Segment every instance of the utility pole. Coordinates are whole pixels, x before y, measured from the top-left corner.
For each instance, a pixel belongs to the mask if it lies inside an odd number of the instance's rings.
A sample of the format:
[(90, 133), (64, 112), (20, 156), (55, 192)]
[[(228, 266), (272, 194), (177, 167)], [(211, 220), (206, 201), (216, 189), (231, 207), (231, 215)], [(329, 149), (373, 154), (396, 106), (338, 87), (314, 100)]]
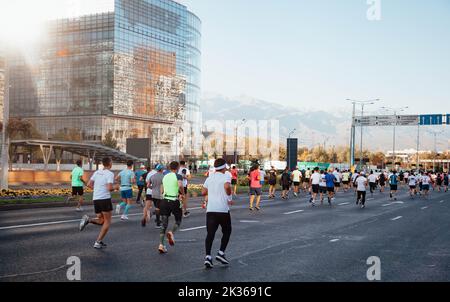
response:
[(245, 123), (246, 119), (242, 119), (240, 123), (235, 125), (235, 139), (234, 158), (234, 162), (237, 168), (238, 164), (238, 157), (237, 153), (238, 139), (238, 126), (242, 126)]
[(355, 139), (355, 109), (356, 105), (357, 104), (353, 103), (352, 120), (350, 138), (350, 167), (354, 166), (355, 162), (355, 147), (354, 143)]
[(417, 151), (416, 158), (416, 170), (419, 170), (420, 161), (419, 158), (420, 139), (420, 121), (418, 122), (417, 139), (417, 149), (416, 153)]

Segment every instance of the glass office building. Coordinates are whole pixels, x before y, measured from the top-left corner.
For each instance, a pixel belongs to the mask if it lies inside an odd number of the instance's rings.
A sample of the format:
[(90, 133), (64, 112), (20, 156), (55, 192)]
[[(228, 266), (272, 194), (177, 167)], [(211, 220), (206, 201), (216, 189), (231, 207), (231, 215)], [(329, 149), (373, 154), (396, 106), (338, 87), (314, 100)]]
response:
[(69, 132), (79, 132), (84, 141), (99, 143), (110, 130), (122, 151), (126, 151), (126, 138), (152, 138), (152, 160), (170, 160), (169, 152), (185, 153), (188, 157), (192, 151), (194, 141), (200, 132), (199, 106), (200, 88), (200, 59), (201, 21), (184, 6), (171, 0), (114, 0), (114, 11), (51, 21), (47, 25), (48, 38), (40, 42), (34, 63), (18, 56), (12, 62), (10, 68), (10, 109), (11, 117), (25, 118), (34, 122), (42, 137), (50, 139), (54, 136)]

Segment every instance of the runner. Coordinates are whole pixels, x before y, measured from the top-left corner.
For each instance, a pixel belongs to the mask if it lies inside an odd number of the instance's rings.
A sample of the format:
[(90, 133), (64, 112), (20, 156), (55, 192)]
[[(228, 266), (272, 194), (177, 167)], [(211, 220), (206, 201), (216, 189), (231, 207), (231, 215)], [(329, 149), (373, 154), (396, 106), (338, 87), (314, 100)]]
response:
[(111, 192), (118, 188), (114, 188), (114, 175), (110, 170), (112, 167), (112, 162), (110, 158), (103, 158), (102, 162), (103, 166), (103, 170), (97, 170), (92, 176), (87, 185), (89, 188), (93, 189), (93, 201), (96, 218), (91, 219), (88, 215), (84, 215), (80, 222), (79, 229), (82, 232), (89, 223), (101, 226), (101, 230), (93, 247), (97, 249), (101, 249), (107, 246), (103, 241), (108, 231), (111, 224), (113, 205), (112, 207)]
[(438, 190), (438, 192), (441, 192), (442, 182), (443, 184), (443, 178), (441, 173), (438, 173), (436, 176), (436, 186)]
[(423, 176), (422, 174), (421, 180), (422, 184), (422, 189), (424, 193), (425, 198), (427, 199), (429, 195), (430, 186), (430, 182), (432, 181), (428, 173), (429, 172), (425, 172)]
[(325, 173), (325, 177), (327, 190), (328, 194), (328, 202), (331, 207), (331, 201), (334, 200), (335, 189), (335, 185), (337, 181), (337, 180), (334, 174), (329, 170), (328, 173)]
[(450, 172), (446, 172), (448, 173), (444, 173), (444, 181), (443, 179), (444, 185), (444, 192), (448, 192), (449, 182)]
[(348, 170), (345, 170), (342, 174), (342, 181), (344, 188), (343, 187), (344, 192), (347, 192), (349, 188), (350, 178), (350, 174)]
[(422, 171), (418, 171), (420, 172), (416, 175), (416, 179), (419, 185), (419, 195), (422, 195), (423, 189), (423, 185), (422, 181), (423, 175)]
[(125, 207), (125, 209), (122, 216), (121, 215), (121, 220), (126, 221), (124, 220), (129, 220), (128, 215), (129, 210), (132, 206), (132, 201), (133, 195), (132, 186), (135, 181), (135, 176), (132, 169), (134, 164), (130, 159), (127, 163), (127, 168), (123, 170), (117, 175), (115, 180), (120, 183), (120, 190), (122, 202), (116, 206), (116, 214), (119, 215), (122, 207)]
[(82, 168), (82, 161), (77, 159), (76, 163), (76, 167), (72, 170), (71, 174), (72, 194), (72, 198), (74, 198), (78, 197), (76, 211), (79, 212), (83, 211), (82, 205), (84, 200), (83, 199), (84, 192), (83, 188), (86, 183), (83, 177), (84, 172)]
[(139, 205), (144, 206), (145, 202), (144, 203), (144, 198), (143, 194), (142, 194), (145, 188), (145, 178), (142, 177), (148, 173), (146, 166), (142, 164), (140, 167), (140, 169), (135, 172), (135, 176), (137, 187), (138, 185), (138, 192), (136, 200), (136, 204), (141, 204)]
[(156, 164), (155, 169), (147, 173), (145, 180), (146, 186), (146, 200), (145, 207), (143, 211), (143, 217), (141, 221), (142, 228), (143, 226), (144, 228), (151, 217), (152, 202), (155, 208), (155, 216), (156, 228), (161, 228), (160, 211), (161, 190), (162, 180), (164, 176), (163, 172), (164, 168), (161, 164)]
[(407, 185), (408, 185), (409, 181), (409, 177), (411, 173), (409, 171), (405, 171), (404, 174), (404, 184)]
[(184, 195), (185, 200), (183, 200), (183, 217), (185, 218), (189, 216), (191, 214), (188, 210), (188, 196), (189, 198), (188, 191), (188, 182), (191, 178), (191, 174), (189, 169), (186, 166), (186, 162), (184, 161), (180, 161), (180, 166), (178, 172), (179, 175), (182, 175), (183, 179)]
[(386, 181), (386, 175), (384, 171), (383, 170), (379, 176), (380, 192), (381, 193), (383, 193), (385, 189)]
[(291, 174), (291, 176), (294, 188), (294, 193), (292, 194), (297, 197), (299, 193), (299, 191), (301, 180), (301, 173), (298, 169), (298, 167), (295, 167), (294, 171)]
[(287, 199), (288, 197), (290, 186), (291, 179), (290, 179), (289, 175), (289, 171), (288, 167), (286, 167), (281, 176), (280, 180), (280, 184), (282, 188), (282, 192), (281, 197), (283, 199)]
[(352, 185), (351, 186), (353, 187), (353, 191), (356, 195), (357, 189), (357, 184), (355, 182), (356, 179), (359, 175), (357, 170), (356, 169), (354, 173), (352, 173), (351, 177), (351, 181)]
[[(259, 169), (259, 165), (257, 164), (251, 168), (249, 176), (250, 192), (250, 203), (249, 210), (252, 211), (255, 209), (259, 211), (260, 210), (261, 188), (261, 184), (260, 179), (261, 175)], [(255, 197), (256, 195), (256, 206), (254, 209), (253, 206), (253, 205)]]
[[(169, 164), (170, 172), (163, 177), (162, 184), (163, 190), (162, 194), (163, 198), (160, 202), (160, 210), (162, 226), (160, 233), (160, 243), (158, 249), (161, 254), (167, 253), (167, 249), (164, 243), (166, 235), (170, 246), (174, 246), (175, 242), (174, 238), (174, 234), (181, 225), (183, 214), (181, 201), (184, 201), (184, 190), (183, 179), (181, 175), (177, 174), (179, 170), (180, 164), (175, 161)], [(175, 223), (173, 226), (171, 231), (167, 232), (169, 221), (169, 217), (173, 214), (175, 218)]]
[(269, 185), (269, 198), (275, 198), (276, 184), (277, 176), (277, 172), (274, 167), (275, 166), (272, 166), (268, 173), (269, 175), (268, 179)]
[(310, 199), (310, 204), (311, 202), (312, 206), (315, 206), (315, 203), (318, 192), (319, 194), (319, 189), (321, 181), (321, 174), (319, 173), (319, 169), (317, 166), (315, 169), (314, 167), (314, 172), (311, 176), (310, 180), (310, 184), (312, 191), (312, 195)]
[(266, 172), (264, 170), (262, 166), (260, 168), (260, 178), (261, 188), (261, 192), (263, 189), (263, 187), (265, 183)]
[(321, 179), (319, 185), (319, 192), (321, 205), (323, 205), (324, 195), (328, 194), (327, 193), (327, 188), (325, 172), (326, 171), (322, 170), (320, 171)]
[(396, 195), (398, 188), (398, 182), (399, 178), (395, 170), (393, 170), (391, 175), (389, 176), (390, 194), (390, 200), (395, 199), (393, 200), (397, 200)]
[(236, 197), (237, 193), (238, 177), (238, 171), (236, 166), (234, 165), (233, 164), (231, 171), (232, 178), (231, 183), (233, 187), (233, 193)]
[(368, 177), (369, 186), (371, 195), (373, 198), (373, 194), (377, 187), (377, 177), (374, 173), (372, 169), (370, 172), (370, 175)]
[(204, 264), (207, 269), (213, 268), (213, 264), (211, 254), (212, 245), (215, 237), (215, 233), (220, 225), (223, 235), (221, 241), (221, 245), (215, 259), (224, 265), (228, 265), (229, 263), (225, 256), (225, 252), (231, 235), (232, 229), (230, 210), (229, 206), (231, 205), (229, 199), (232, 195), (231, 184), (231, 180), (229, 176), (225, 175), (226, 163), (224, 159), (217, 159), (214, 164), (217, 172), (207, 178), (203, 186), (202, 195), (208, 196), (206, 221), (207, 231), (207, 236), (205, 240), (205, 245), (206, 255)]
[(306, 172), (305, 170), (305, 175), (304, 188), (305, 192), (308, 191), (311, 196), (311, 194), (310, 179), (312, 174), (310, 168), (307, 168)]
[(417, 196), (417, 180), (416, 176), (412, 173), (408, 174), (408, 179), (407, 179), (409, 187), (410, 198), (413, 199), (416, 194)]
[(364, 209), (365, 207), (366, 195), (366, 189), (368, 180), (367, 179), (365, 176), (364, 172), (361, 172), (361, 175), (358, 175), (355, 180), (356, 186), (357, 196), (357, 200), (356, 204), (359, 205), (361, 205), (361, 209)]
[(338, 193), (339, 191), (339, 189), (341, 185), (342, 174), (340, 173), (339, 169), (335, 169), (333, 172), (333, 174), (335, 178), (335, 184), (334, 182), (335, 192)]

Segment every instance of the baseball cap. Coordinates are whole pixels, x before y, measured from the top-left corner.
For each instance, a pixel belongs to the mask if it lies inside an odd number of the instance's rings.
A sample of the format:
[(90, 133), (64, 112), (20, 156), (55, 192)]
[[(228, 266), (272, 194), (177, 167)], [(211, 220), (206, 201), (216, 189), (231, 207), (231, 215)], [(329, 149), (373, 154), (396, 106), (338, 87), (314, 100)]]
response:
[(164, 169), (164, 166), (160, 164), (157, 164), (155, 168), (157, 171), (160, 171)]

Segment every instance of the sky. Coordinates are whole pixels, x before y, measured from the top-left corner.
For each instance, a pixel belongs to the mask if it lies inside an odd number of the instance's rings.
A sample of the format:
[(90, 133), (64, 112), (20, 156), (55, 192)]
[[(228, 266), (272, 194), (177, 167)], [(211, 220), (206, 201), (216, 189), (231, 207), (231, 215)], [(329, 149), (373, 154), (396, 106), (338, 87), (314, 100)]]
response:
[(450, 113), (450, 0), (415, 1), (405, 0), (381, 0), (381, 21), (371, 21), (367, 20), (367, 12), (370, 7), (365, 0), (179, 0), (202, 19), (202, 75), (203, 91), (215, 92), (227, 96), (244, 95), (282, 104), (307, 109), (329, 109), (351, 106), (345, 99), (366, 100), (380, 98), (381, 102), (365, 109), (377, 111), (381, 106), (410, 106), (406, 113)]

